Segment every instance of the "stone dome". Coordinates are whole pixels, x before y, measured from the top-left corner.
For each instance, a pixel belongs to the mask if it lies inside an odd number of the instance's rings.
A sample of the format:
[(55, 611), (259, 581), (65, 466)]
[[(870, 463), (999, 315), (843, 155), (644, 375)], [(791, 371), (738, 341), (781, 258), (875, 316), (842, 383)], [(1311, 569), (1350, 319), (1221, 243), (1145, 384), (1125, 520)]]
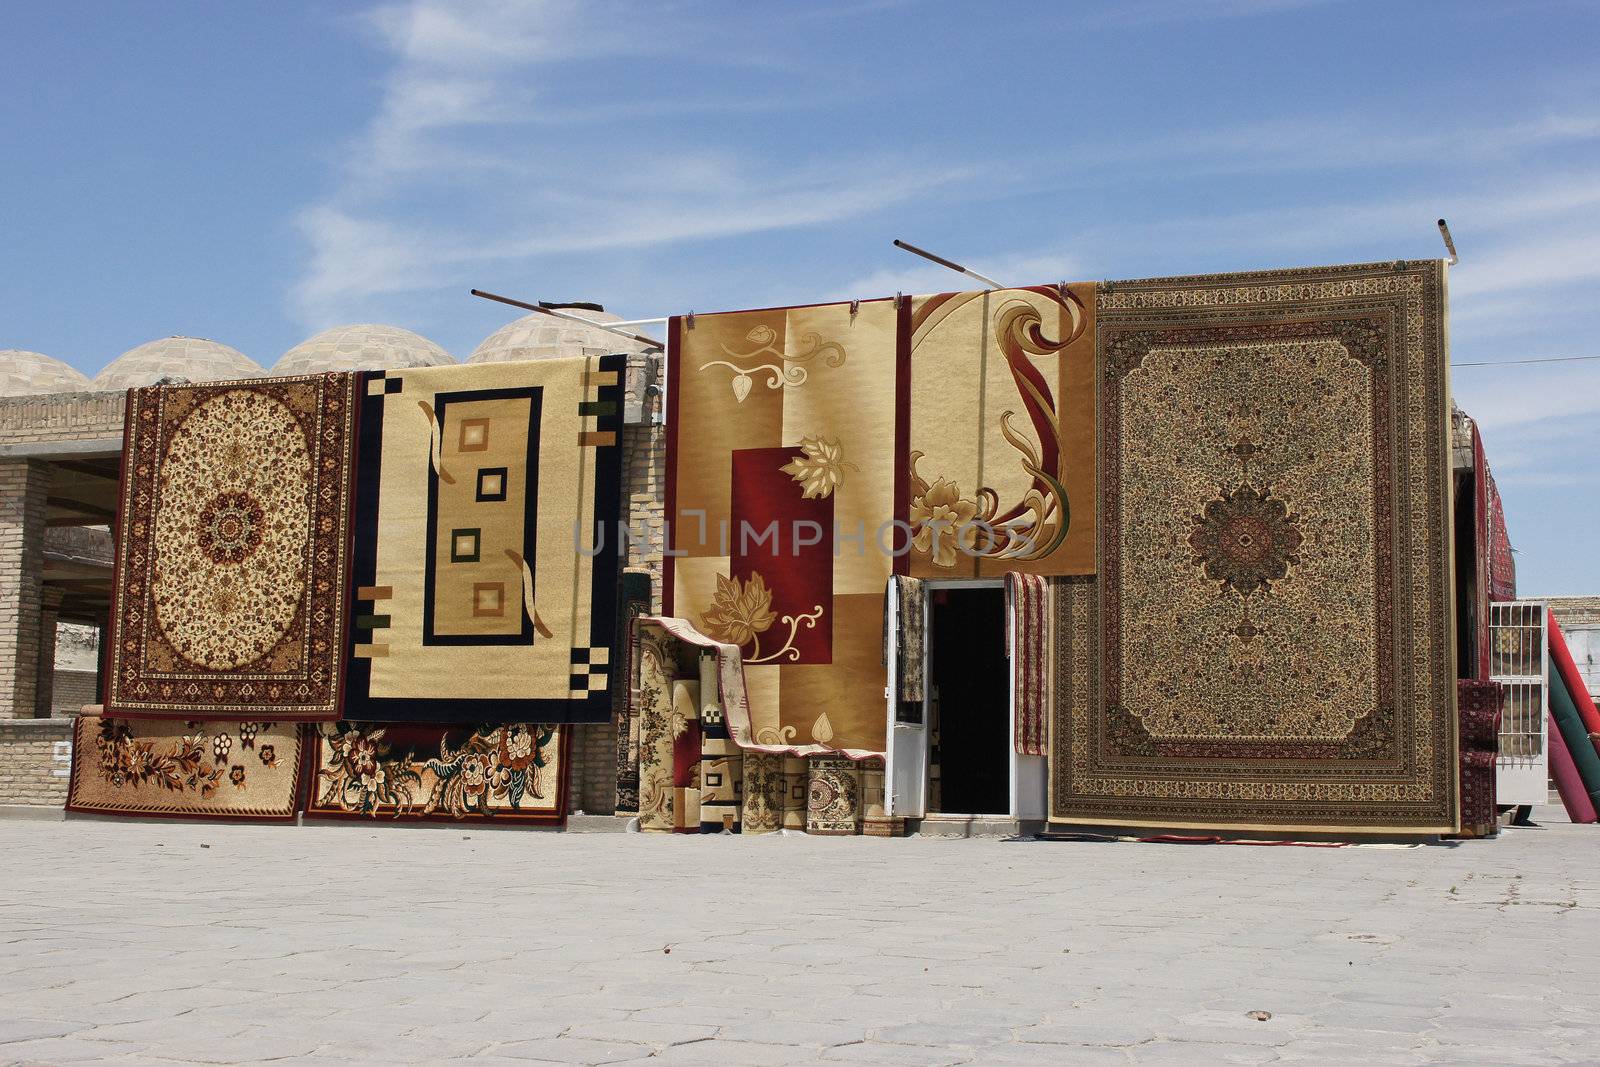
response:
[(2, 349), (0, 353), (0, 397), (86, 391), (93, 388), (91, 381), (83, 373), (60, 361), (39, 353), (17, 349)]
[(265, 371), (244, 354), (224, 344), (204, 339), (175, 336), (145, 343), (125, 352), (102, 370), (94, 380), (94, 386), (101, 390), (119, 390), (152, 385), (165, 378), (180, 378), (190, 382), (203, 382), (262, 377)]
[(310, 374), (330, 371), (385, 370), (444, 365), (456, 362), (442, 347), (411, 331), (398, 327), (380, 324), (355, 324), (335, 327), (321, 332), (288, 350), (271, 370), (274, 375)]
[[(600, 329), (539, 313), (531, 313), (498, 329), (477, 346), (468, 359), (468, 363), (516, 361), (591, 355), (602, 355), (645, 351), (645, 346)], [(566, 311), (600, 322), (620, 322), (620, 316), (589, 308), (561, 308)]]

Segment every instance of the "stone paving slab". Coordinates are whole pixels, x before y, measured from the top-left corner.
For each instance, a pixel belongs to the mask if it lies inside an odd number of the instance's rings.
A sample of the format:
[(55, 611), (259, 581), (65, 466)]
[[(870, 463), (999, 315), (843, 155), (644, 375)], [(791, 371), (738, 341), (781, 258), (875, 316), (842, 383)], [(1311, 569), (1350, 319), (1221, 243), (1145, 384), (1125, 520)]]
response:
[(97, 821), (0, 821), (0, 1063), (508, 1063), (863, 1064), (1597, 1062), (1600, 1050), (1593, 998), (1600, 975), (1600, 828), (1570, 826), (1555, 809), (1537, 809), (1541, 828), (1514, 829), (1497, 841), (1396, 848), (1316, 849), (914, 838), (909, 840), (425, 832), (378, 824), (293, 827)]

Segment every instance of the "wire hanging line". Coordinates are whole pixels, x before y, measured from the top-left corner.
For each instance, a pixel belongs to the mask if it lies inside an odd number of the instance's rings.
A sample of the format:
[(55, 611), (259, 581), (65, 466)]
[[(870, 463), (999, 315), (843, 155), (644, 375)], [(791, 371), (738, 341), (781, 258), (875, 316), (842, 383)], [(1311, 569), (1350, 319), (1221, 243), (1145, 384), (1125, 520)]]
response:
[(1582, 356), (1552, 357), (1476, 362), (1451, 363), (1452, 368), (1475, 367), (1487, 367), (1555, 363), (1564, 362), (1600, 360), (1600, 355), (1584, 355)]

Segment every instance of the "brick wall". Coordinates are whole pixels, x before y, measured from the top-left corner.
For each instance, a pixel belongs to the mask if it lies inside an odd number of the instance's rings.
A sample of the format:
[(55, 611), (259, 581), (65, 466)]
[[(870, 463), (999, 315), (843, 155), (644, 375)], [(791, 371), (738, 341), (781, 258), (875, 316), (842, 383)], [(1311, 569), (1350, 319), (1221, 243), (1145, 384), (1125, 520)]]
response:
[(1564, 632), (1575, 629), (1600, 627), (1600, 597), (1557, 597), (1548, 599), (1549, 608)]
[(51, 394), (0, 399), (0, 444), (49, 441), (86, 440), (121, 438), (124, 419), (125, 392)]
[(41, 649), (45, 516), (50, 474), (47, 465), (31, 459), (0, 459), (0, 718), (32, 718), (35, 714), (37, 668)]
[(0, 720), (0, 805), (34, 805), (58, 807), (65, 803), (70, 767), (70, 742), (73, 719), (48, 719)]
[(96, 685), (96, 673), (92, 671), (57, 669), (53, 673), (52, 713), (56, 715), (75, 716), (84, 705), (98, 703), (99, 697)]

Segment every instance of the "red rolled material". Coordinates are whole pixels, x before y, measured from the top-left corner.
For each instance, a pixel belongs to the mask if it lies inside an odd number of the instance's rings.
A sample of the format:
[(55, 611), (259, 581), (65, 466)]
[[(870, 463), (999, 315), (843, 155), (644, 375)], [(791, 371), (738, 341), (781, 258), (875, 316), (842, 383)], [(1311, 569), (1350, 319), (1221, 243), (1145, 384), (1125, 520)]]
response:
[(1592, 743), (1596, 743), (1597, 752), (1600, 752), (1600, 742), (1596, 742), (1596, 735), (1600, 735), (1600, 714), (1575, 664), (1556, 618), (1551, 614), (1548, 618), (1548, 635), (1551, 660), (1559, 671), (1577, 709)]
[(1596, 810), (1587, 793), (1572, 757), (1552, 716), (1547, 728), (1547, 739), (1549, 769), (1569, 818), (1574, 823), (1596, 823), (1597, 817)]

